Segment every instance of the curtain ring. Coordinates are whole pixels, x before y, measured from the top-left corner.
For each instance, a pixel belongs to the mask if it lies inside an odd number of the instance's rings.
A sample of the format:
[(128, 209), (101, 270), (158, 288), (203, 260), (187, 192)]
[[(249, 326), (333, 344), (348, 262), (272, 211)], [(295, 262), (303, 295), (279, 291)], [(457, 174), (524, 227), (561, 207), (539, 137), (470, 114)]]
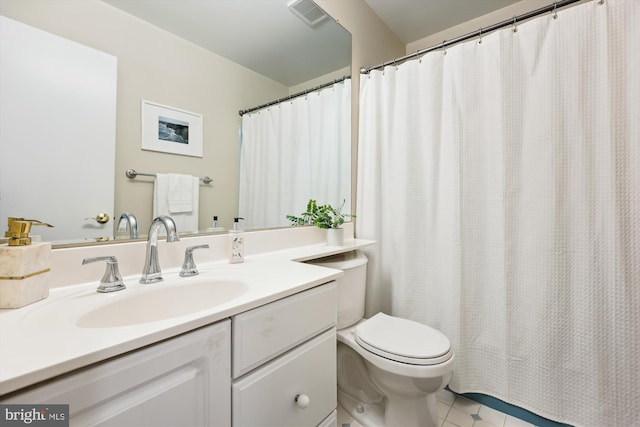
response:
[(445, 40), (443, 40), (442, 43), (442, 47), (441, 47), (443, 54), (444, 55), (448, 54), (447, 53), (445, 45)]
[(479, 37), (478, 44), (481, 44), (482, 42), (482, 30), (484, 29), (480, 28), (479, 33)]
[(516, 33), (518, 31), (517, 26), (517, 18), (515, 15), (513, 18), (513, 32)]
[(558, 18), (557, 11), (557, 0), (554, 1), (553, 10), (553, 19), (557, 19)]

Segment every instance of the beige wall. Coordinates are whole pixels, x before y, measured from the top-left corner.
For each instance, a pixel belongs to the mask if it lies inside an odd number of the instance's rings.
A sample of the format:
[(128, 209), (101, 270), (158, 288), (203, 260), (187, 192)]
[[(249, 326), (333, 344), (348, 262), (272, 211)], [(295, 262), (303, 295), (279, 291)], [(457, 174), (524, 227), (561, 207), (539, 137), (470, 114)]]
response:
[[(127, 211), (135, 213), (139, 219), (141, 233), (146, 233), (152, 216), (152, 180), (142, 177), (132, 180), (125, 177), (125, 170), (131, 168), (147, 173), (164, 172), (187, 173), (200, 176), (208, 175), (214, 179), (212, 185), (201, 187), (200, 228), (209, 227), (212, 214), (218, 214), (224, 227), (230, 228), (233, 216), (237, 216), (237, 183), (239, 111), (288, 95), (288, 88), (236, 64), (120, 11), (103, 2), (95, 0), (1, 0), (0, 14), (35, 27), (111, 54), (118, 58), (118, 85), (116, 149), (115, 215)], [(204, 115), (204, 157), (198, 158), (140, 150), (141, 99), (198, 113)]]
[(327, 12), (352, 34), (352, 39), (352, 179), (352, 213), (356, 214), (355, 209), (356, 198), (357, 150), (358, 131), (360, 68), (375, 65), (391, 58), (404, 55), (405, 45), (368, 6), (363, 0), (315, 0), (317, 4)]
[(294, 86), (289, 87), (289, 95), (293, 95), (309, 90), (313, 88), (344, 77), (351, 75), (351, 67), (349, 66), (331, 73), (326, 74), (319, 77), (302, 83)]

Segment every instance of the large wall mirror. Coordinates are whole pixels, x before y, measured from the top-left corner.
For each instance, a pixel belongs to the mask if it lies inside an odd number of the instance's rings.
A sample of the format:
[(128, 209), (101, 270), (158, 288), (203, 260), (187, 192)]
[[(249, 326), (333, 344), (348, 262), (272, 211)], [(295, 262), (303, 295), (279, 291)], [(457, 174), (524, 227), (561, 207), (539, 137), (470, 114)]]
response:
[[(140, 175), (133, 180), (124, 174), (130, 168), (142, 173), (175, 173), (212, 177), (212, 183), (199, 185), (199, 230), (206, 232), (216, 214), (221, 228), (230, 229), (234, 217), (243, 214), (238, 211), (239, 151), (241, 117), (237, 112), (268, 103), (318, 86), (350, 74), (351, 54), (351, 35), (330, 17), (310, 26), (288, 8), (289, 0), (218, 0), (214, 1), (100, 0), (73, 1), (65, 0), (2, 0), (0, 14), (9, 18), (111, 55), (117, 59), (117, 96), (115, 134), (115, 162), (114, 200), (106, 230), (93, 238), (65, 235), (46, 234), (49, 230), (34, 230), (46, 240), (67, 244), (90, 244), (104, 237), (110, 240), (128, 238), (127, 232), (112, 234), (115, 222), (123, 212), (131, 212), (137, 216), (140, 235), (145, 234), (152, 219), (154, 178)], [(141, 149), (142, 105), (143, 100), (198, 114), (203, 118), (203, 157), (179, 155)], [(66, 204), (46, 203), (50, 211), (61, 210), (94, 228), (96, 212), (81, 209), (79, 213)], [(51, 159), (52, 174), (88, 161), (78, 155)], [(97, 173), (74, 177), (87, 187), (104, 178)], [(38, 197), (38, 190), (22, 188), (23, 197)], [(110, 155), (98, 148), (91, 162)], [(18, 212), (11, 216), (31, 216), (30, 212)], [(53, 78), (46, 70), (41, 70), (44, 78)], [(12, 142), (1, 140), (0, 150)], [(30, 146), (24, 146), (27, 159)], [(69, 189), (60, 187), (61, 194)]]

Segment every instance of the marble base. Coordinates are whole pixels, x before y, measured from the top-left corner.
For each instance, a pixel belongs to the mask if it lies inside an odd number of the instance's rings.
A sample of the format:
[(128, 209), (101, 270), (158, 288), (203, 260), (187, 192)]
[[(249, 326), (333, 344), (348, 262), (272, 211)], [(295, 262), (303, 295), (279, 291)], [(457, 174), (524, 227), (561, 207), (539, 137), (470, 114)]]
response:
[(51, 262), (51, 243), (35, 243), (31, 245), (11, 247), (5, 244), (0, 246), (0, 308), (18, 308), (48, 297), (49, 293), (49, 282)]
[(38, 275), (29, 277), (21, 280), (10, 280), (0, 279), (0, 308), (19, 308), (46, 298), (49, 296), (49, 284), (50, 272), (46, 272)]

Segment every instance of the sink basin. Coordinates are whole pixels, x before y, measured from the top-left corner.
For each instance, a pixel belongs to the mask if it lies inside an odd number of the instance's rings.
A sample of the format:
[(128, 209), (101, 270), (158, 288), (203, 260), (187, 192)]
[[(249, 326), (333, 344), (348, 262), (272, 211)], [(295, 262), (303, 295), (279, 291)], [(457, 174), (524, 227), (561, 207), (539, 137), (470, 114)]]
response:
[(83, 328), (103, 328), (127, 326), (173, 318), (208, 309), (228, 302), (247, 292), (249, 288), (247, 284), (240, 281), (224, 280), (213, 280), (209, 279), (169, 286), (163, 283), (148, 285), (135, 294), (125, 297), (123, 293), (131, 290), (122, 291), (123, 298), (110, 302), (84, 314), (77, 319), (76, 326)]

